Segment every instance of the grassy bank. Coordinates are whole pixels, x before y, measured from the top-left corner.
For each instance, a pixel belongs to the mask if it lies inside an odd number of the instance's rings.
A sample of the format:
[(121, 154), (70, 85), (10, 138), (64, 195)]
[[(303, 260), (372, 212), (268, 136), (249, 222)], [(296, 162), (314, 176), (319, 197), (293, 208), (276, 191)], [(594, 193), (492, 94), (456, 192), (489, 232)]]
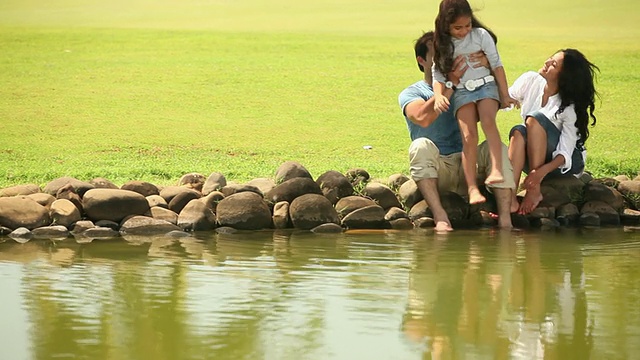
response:
[[(284, 160), (299, 160), (315, 177), (328, 170), (344, 171), (355, 166), (365, 168), (376, 178), (407, 171), (408, 134), (397, 104), (398, 91), (421, 77), (412, 54), (412, 41), (432, 25), (438, 1), (364, 2), (321, 1), (310, 4), (287, 1), (263, 3), (257, 0), (228, 2), (182, 1), (125, 1), (65, 0), (57, 2), (8, 0), (0, 4), (0, 84), (0, 187), (23, 183), (43, 183), (63, 175), (89, 180), (100, 175), (120, 184), (129, 180), (145, 180), (163, 184), (173, 183), (185, 172), (222, 172), (229, 180), (240, 181), (271, 175)], [(561, 3), (545, 0), (527, 4), (514, 0), (471, 1), (483, 9), (476, 14), (499, 34), (499, 47), (510, 83), (523, 71), (539, 68), (544, 59), (559, 48), (578, 47), (602, 69), (597, 88), (603, 97), (597, 109), (598, 123), (591, 131), (587, 168), (598, 176), (625, 173), (635, 176), (640, 168), (640, 151), (635, 147), (640, 125), (634, 118), (640, 108), (640, 27), (632, 27), (640, 18), (631, 1), (565, 1)], [(504, 141), (510, 127), (520, 121), (517, 112), (501, 112), (498, 119)], [(543, 13), (553, 6), (558, 10), (551, 14)]]

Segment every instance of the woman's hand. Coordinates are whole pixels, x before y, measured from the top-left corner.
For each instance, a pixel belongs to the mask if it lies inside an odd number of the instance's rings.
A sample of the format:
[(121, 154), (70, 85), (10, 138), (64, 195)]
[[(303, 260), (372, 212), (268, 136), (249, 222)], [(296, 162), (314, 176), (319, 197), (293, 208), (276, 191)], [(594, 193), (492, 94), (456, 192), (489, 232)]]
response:
[(541, 183), (544, 178), (545, 174), (541, 171), (533, 170), (531, 170), (524, 180), (523, 183), (525, 189), (530, 189), (538, 187), (540, 187)]
[(440, 95), (436, 94), (435, 97), (434, 109), (437, 113), (441, 113), (446, 112), (449, 108), (450, 102), (449, 104), (449, 99), (445, 96), (441, 94)]

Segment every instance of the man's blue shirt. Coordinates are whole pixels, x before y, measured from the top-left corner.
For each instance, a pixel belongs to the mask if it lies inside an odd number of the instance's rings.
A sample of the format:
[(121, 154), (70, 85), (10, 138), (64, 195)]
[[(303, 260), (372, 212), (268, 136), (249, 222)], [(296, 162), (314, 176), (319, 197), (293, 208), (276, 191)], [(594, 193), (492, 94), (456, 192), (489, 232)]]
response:
[(449, 111), (441, 114), (438, 117), (432, 124), (425, 128), (413, 123), (412, 121), (408, 119), (405, 113), (405, 107), (410, 103), (418, 99), (429, 100), (434, 94), (432, 87), (423, 80), (421, 80), (411, 85), (402, 91), (399, 95), (398, 100), (407, 124), (410, 136), (412, 141), (418, 138), (423, 137), (427, 138), (434, 142), (438, 148), (441, 155), (447, 155), (462, 151), (462, 144), (459, 126), (457, 121), (452, 113), (453, 104), (451, 104)]

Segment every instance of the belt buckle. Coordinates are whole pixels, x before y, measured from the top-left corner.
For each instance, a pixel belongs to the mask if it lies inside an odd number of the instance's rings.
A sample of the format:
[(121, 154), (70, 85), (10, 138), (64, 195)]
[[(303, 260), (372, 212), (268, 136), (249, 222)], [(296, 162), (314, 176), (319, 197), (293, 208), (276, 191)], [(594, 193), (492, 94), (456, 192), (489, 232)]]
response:
[(469, 91), (474, 91), (478, 86), (477, 81), (472, 79), (469, 79), (471, 80), (467, 80), (464, 84), (464, 87)]

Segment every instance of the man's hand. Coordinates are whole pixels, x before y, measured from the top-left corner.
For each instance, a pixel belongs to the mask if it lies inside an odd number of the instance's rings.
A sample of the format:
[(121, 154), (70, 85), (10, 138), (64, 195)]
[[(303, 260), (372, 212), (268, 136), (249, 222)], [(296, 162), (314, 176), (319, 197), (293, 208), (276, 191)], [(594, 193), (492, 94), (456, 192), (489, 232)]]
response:
[[(463, 55), (460, 55), (455, 58), (452, 68), (452, 71), (447, 74), (447, 79), (453, 83), (454, 87), (458, 85), (461, 79), (465, 72), (468, 68), (468, 66)], [(480, 52), (483, 54), (485, 53)]]
[(468, 55), (468, 59), (470, 63), (473, 63), (473, 67), (476, 68), (482, 67), (489, 68), (490, 70), (490, 65), (488, 59), (483, 51), (479, 51)]

